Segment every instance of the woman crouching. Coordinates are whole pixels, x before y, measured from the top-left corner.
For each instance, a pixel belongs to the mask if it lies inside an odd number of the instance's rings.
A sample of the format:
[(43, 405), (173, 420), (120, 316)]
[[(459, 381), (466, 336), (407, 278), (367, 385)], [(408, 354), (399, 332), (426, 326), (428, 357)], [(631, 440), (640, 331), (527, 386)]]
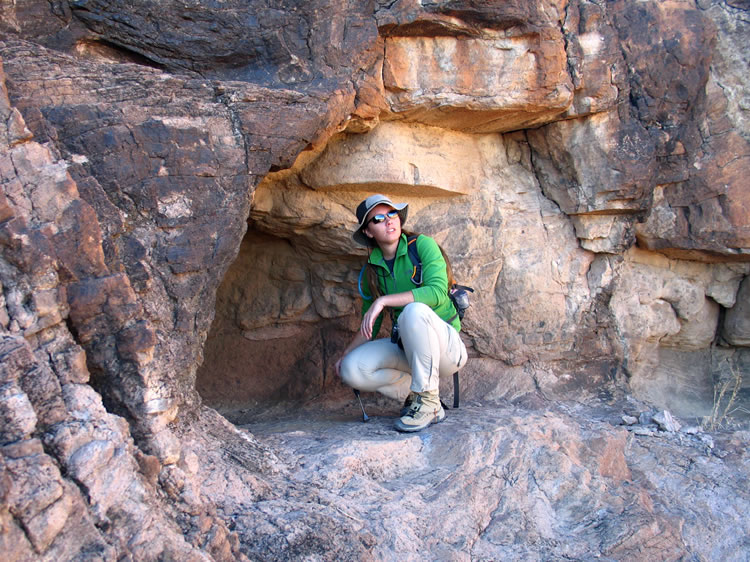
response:
[[(467, 351), (459, 335), (461, 325), (457, 312), (448, 295), (449, 281), (449, 267), (438, 244), (430, 237), (421, 234), (415, 238), (401, 229), (407, 218), (408, 203), (395, 204), (386, 196), (378, 194), (369, 197), (357, 207), (356, 214), (359, 225), (352, 239), (371, 249), (368, 261), (360, 275), (359, 288), (363, 300), (361, 327), (336, 364), (336, 371), (345, 383), (357, 390), (378, 392), (404, 402), (400, 418), (394, 423), (398, 431), (414, 432), (445, 419), (445, 414), (439, 396), (439, 377), (457, 372), (467, 361)], [(414, 268), (407, 249), (408, 242), (416, 244), (422, 267), (422, 280), (413, 280)], [(385, 310), (390, 314), (394, 331), (391, 338), (373, 339), (379, 331)]]

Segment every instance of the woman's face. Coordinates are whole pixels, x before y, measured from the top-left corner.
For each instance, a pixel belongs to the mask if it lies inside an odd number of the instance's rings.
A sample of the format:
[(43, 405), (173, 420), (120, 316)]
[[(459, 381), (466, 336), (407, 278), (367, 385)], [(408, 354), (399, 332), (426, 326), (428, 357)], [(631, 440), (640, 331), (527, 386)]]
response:
[[(379, 204), (369, 212), (365, 228), (363, 230), (366, 236), (374, 240), (380, 246), (387, 245), (398, 241), (401, 235), (401, 222), (400, 217), (397, 213), (394, 217), (387, 217), (388, 212), (396, 210), (390, 206), (385, 204)], [(377, 215), (385, 215), (385, 220), (381, 222), (375, 222), (371, 219)]]

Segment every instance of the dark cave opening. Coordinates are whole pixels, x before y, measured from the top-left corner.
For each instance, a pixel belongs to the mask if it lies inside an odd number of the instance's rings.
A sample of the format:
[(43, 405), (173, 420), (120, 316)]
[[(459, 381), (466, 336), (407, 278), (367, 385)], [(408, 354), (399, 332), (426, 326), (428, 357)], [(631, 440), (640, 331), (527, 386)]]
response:
[[(314, 253), (303, 244), (260, 231), (250, 224), (237, 257), (227, 272), (217, 292), (215, 316), (204, 347), (203, 361), (197, 372), (196, 388), (205, 404), (215, 409), (234, 423), (245, 423), (250, 418), (280, 409), (297, 408), (309, 403), (328, 404), (351, 398), (351, 392), (335, 376), (334, 363), (347, 344), (352, 332), (352, 319), (356, 322), (355, 303), (356, 263)], [(337, 284), (325, 279), (325, 271), (342, 270), (347, 282)]]

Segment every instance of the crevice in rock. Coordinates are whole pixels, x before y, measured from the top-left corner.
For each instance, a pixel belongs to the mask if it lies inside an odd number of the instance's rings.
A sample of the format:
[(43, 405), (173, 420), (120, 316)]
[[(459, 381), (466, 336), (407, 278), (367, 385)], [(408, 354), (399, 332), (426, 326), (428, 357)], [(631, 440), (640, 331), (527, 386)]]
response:
[(165, 71), (168, 70), (166, 66), (155, 61), (140, 53), (118, 44), (102, 38), (96, 39), (87, 38), (76, 43), (73, 48), (74, 52), (80, 57), (94, 60), (98, 62), (106, 62), (115, 64), (130, 63)]
[[(396, 25), (384, 25), (378, 29), (382, 37), (430, 37), (481, 37), (483, 33), (479, 30), (468, 28), (464, 26), (452, 25), (448, 22), (422, 21), (417, 21)], [(508, 27), (513, 27), (510, 23)]]
[(97, 365), (93, 359), (94, 349), (109, 345), (106, 341), (100, 341), (90, 344), (81, 343), (76, 325), (68, 314), (64, 319), (65, 324), (72, 338), (74, 343), (86, 351), (86, 366), (89, 376), (87, 383), (101, 398), (104, 409), (109, 413), (122, 417), (128, 421), (131, 429), (135, 429), (136, 421), (131, 413), (123, 402), (113, 394), (121, 391), (117, 385), (120, 384), (112, 381), (106, 370)]
[[(16, 514), (14, 509), (9, 509), (8, 512), (11, 516), (12, 520), (23, 533), (25, 537), (29, 544), (33, 545), (34, 543), (31, 532), (28, 527), (20, 517)], [(5, 531), (5, 524), (4, 529)]]
[(240, 143), (244, 150), (245, 168), (248, 172), (252, 169), (248, 157), (248, 150), (247, 141), (243, 132), (243, 127), (242, 120), (234, 104), (233, 104), (229, 93), (218, 87), (214, 87), (214, 94), (216, 99), (226, 107), (229, 116), (233, 134), (236, 140)]

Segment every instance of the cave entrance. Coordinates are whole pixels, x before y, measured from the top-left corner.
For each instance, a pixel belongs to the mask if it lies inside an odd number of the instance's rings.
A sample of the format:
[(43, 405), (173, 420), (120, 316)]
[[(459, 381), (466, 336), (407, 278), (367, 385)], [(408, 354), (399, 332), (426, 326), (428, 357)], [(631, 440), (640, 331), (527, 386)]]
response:
[(356, 265), (360, 260), (351, 256), (327, 255), (311, 248), (304, 239), (283, 238), (263, 231), (251, 222), (236, 259), (227, 272), (217, 292), (215, 317), (204, 347), (203, 361), (197, 373), (196, 387), (204, 402), (234, 423), (243, 424), (271, 413), (309, 405), (322, 407), (351, 399), (351, 392), (335, 376), (334, 363), (347, 344), (356, 325)]

